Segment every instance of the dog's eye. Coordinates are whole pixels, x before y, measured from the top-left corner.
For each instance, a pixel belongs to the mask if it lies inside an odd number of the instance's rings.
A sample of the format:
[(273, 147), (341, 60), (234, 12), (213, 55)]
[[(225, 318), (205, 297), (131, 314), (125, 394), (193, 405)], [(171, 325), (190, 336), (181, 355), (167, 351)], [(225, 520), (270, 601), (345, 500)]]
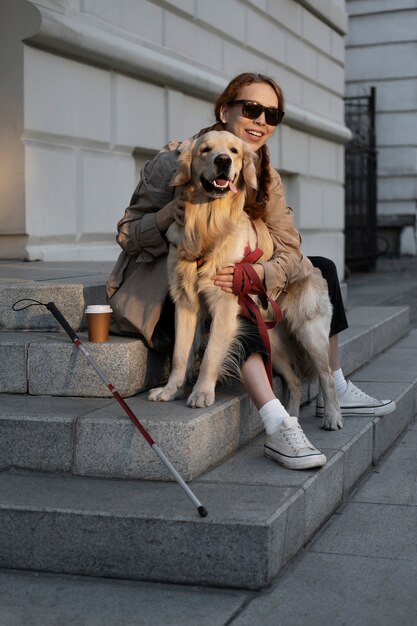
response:
[(231, 150), (232, 153), (237, 154), (238, 154), (238, 149), (234, 147), (232, 147)]
[(211, 151), (211, 148), (208, 146), (206, 146), (201, 149), (201, 153), (207, 153)]

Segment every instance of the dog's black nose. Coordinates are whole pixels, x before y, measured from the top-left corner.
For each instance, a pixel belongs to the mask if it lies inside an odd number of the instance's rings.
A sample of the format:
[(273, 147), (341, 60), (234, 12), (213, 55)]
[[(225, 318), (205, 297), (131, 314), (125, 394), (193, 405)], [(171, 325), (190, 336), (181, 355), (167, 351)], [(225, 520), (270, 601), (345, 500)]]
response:
[(229, 167), (231, 164), (232, 160), (229, 155), (225, 154), (220, 154), (215, 158), (214, 162), (217, 166), (225, 168), (225, 167)]

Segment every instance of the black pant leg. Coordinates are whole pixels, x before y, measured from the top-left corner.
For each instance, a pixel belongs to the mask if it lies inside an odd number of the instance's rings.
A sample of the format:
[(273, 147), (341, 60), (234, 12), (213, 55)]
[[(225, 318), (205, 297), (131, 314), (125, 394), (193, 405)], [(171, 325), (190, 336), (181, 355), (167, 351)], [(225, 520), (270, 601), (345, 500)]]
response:
[(330, 333), (330, 337), (337, 334), (348, 328), (348, 324), (344, 306), (336, 267), (333, 261), (327, 258), (318, 256), (314, 256), (312, 257), (308, 257), (314, 266), (318, 268), (327, 282), (328, 286), (330, 300), (333, 307), (333, 312)]

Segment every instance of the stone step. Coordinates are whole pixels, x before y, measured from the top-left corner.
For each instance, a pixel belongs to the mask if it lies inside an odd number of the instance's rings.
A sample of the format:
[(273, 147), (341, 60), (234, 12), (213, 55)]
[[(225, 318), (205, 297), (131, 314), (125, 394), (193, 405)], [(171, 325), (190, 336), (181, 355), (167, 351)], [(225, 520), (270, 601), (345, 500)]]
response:
[[(74, 282), (74, 278), (68, 278), (66, 282), (61, 279), (57, 281), (34, 282), (30, 281), (11, 284), (0, 282), (0, 300), (2, 304), (0, 308), (0, 330), (5, 331), (24, 330), (39, 331), (60, 330), (61, 327), (49, 310), (41, 306), (32, 306), (16, 312), (11, 307), (20, 299), (33, 299), (43, 303), (54, 302), (64, 316), (75, 331), (86, 328), (85, 307), (90, 304), (106, 304), (105, 283), (95, 277), (82, 277), (78, 282)], [(20, 303), (21, 308), (30, 303)]]
[[(69, 396), (80, 397), (110, 397), (111, 393), (80, 350), (74, 345), (65, 332), (0, 331), (0, 393), (28, 393), (32, 395)], [(123, 397), (131, 396), (141, 391), (158, 385), (167, 378), (169, 371), (169, 359), (165, 356), (149, 350), (141, 339), (111, 336), (106, 343), (88, 343), (88, 335), (84, 332), (77, 332), (81, 342)]]
[[(417, 409), (417, 329), (354, 374), (352, 379), (371, 395), (391, 397), (397, 402), (396, 412), (380, 418), (364, 417), (346, 417), (344, 429), (336, 432), (322, 431), (311, 404), (303, 408), (301, 422), (307, 435), (328, 456), (328, 463), (318, 471), (289, 471), (262, 456), (262, 435), (193, 482), (192, 489), (208, 511), (208, 517), (200, 518), (192, 504), (175, 483), (132, 480), (112, 480), (18, 472), (0, 473), (0, 550), (2, 567), (7, 568), (130, 579), (257, 589), (266, 586), (324, 523), (367, 469), (380, 458), (412, 419)], [(91, 403), (107, 401), (88, 399)]]
[[(33, 395), (42, 395), (88, 397), (109, 397), (111, 394), (89, 363), (64, 332), (30, 332), (2, 331), (0, 337), (0, 393), (29, 393)], [(82, 342), (88, 344), (88, 350), (121, 394), (126, 397), (158, 385), (165, 380), (169, 370), (168, 360), (154, 351), (149, 351), (141, 339), (111, 336), (108, 342), (101, 344), (88, 343), (86, 333), (80, 332), (79, 336)], [(407, 307), (358, 307), (347, 312), (351, 327), (344, 333), (340, 348), (345, 371), (351, 372), (398, 339), (409, 327), (409, 312)]]
[[(133, 479), (170, 480), (171, 476), (133, 425), (114, 398), (64, 398), (23, 394), (2, 394), (0, 413), (0, 467), (51, 472), (69, 472), (73, 475)], [(262, 432), (262, 425), (257, 412), (239, 383), (218, 387), (215, 404), (210, 408), (192, 409), (185, 406), (185, 400), (163, 403), (152, 403), (147, 400), (147, 393), (138, 394), (128, 400), (131, 409), (172, 461), (185, 480), (191, 481), (253, 439)], [(29, 392), (48, 394), (53, 389), (77, 391), (79, 395), (87, 396), (93, 384), (105, 395), (108, 391), (86, 359), (70, 342), (62, 343), (64, 338), (44, 341), (41, 336), (32, 341), (32, 333), (27, 333), (29, 345), (27, 363)], [(408, 308), (393, 307), (388, 309), (366, 308), (349, 312), (352, 323), (346, 338), (340, 346), (346, 375), (367, 362), (408, 331)], [(141, 361), (123, 360), (117, 350), (134, 349), (138, 344), (144, 349), (142, 341), (123, 339), (112, 344), (88, 344), (91, 353), (119, 391), (127, 395), (130, 376), (147, 376), (146, 384), (140, 382), (141, 388), (157, 383), (158, 369), (149, 365), (153, 360), (144, 356)], [(0, 364), (5, 370), (2, 379), (17, 383), (17, 366), (5, 352)], [(304, 386), (303, 401), (307, 402), (317, 396), (317, 383)], [(282, 398), (284, 393), (281, 380), (277, 377), (274, 384), (277, 395)], [(33, 359), (33, 354), (44, 355), (43, 366)], [(73, 361), (65, 361), (63, 355), (71, 352)], [(56, 348), (60, 351), (58, 355), (51, 356)], [(21, 385), (24, 390), (24, 373)]]
[[(50, 396), (1, 395), (0, 422), (0, 470), (23, 469), (47, 472), (68, 472), (74, 475), (133, 479), (172, 480), (171, 476), (115, 399), (48, 397)], [(189, 481), (230, 455), (241, 446), (255, 438), (262, 430), (260, 419), (240, 386), (231, 386), (219, 390), (215, 404), (207, 409), (188, 409), (181, 400), (168, 403), (151, 403), (143, 394), (129, 399), (128, 404), (145, 428), (167, 455), (185, 480)]]

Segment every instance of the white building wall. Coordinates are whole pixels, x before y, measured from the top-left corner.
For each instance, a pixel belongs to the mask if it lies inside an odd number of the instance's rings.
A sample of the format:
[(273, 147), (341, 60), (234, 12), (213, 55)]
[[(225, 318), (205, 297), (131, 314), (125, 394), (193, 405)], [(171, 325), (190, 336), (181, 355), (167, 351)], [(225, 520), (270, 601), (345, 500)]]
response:
[[(417, 0), (347, 0), (347, 8), (349, 15), (349, 29), (346, 45), (346, 72), (347, 94), (351, 96), (368, 94), (371, 86), (376, 86), (376, 134), (378, 166), (378, 215), (398, 219), (402, 216), (415, 216), (417, 208)], [(416, 234), (413, 226), (403, 228), (400, 253), (405, 254), (416, 254)]]
[[(8, 145), (15, 146), (16, 157), (10, 167), (17, 187), (24, 182), (24, 194), (0, 194), (0, 200), (14, 216), (13, 225), (2, 207), (0, 219), (1, 256), (49, 260), (112, 260), (119, 254), (114, 240), (116, 223), (127, 206), (143, 162), (171, 138), (185, 138), (212, 122), (213, 101), (233, 76), (243, 71), (257, 71), (269, 74), (279, 81), (287, 98), (286, 117), (270, 144), (273, 164), (280, 170), (286, 183), (288, 204), (294, 207), (306, 254), (323, 254), (334, 259), (342, 277), (344, 265), (344, 144), (350, 136), (344, 125), (343, 105), (344, 83), (344, 35), (348, 20), (342, 0), (28, 0), (1, 0), (0, 23), (10, 36), (0, 38), (0, 56), (8, 55), (8, 64), (0, 62), (1, 83), (19, 83), (8, 97), (8, 122), (14, 129)], [(0, 104), (0, 122), (5, 122), (5, 111)]]

